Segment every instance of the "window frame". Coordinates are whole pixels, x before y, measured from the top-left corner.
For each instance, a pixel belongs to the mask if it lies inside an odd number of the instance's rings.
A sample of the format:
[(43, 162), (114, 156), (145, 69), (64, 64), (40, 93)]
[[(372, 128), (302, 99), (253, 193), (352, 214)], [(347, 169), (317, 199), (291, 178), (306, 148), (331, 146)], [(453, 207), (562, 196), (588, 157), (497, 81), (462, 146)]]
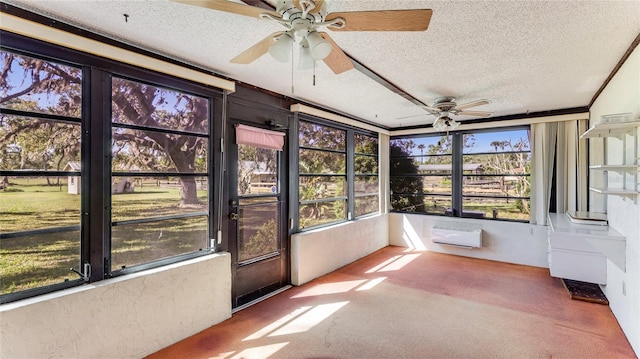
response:
[[(380, 140), (378, 132), (370, 131), (302, 113), (296, 111), (291, 129), (292, 134), (290, 144), (293, 149), (290, 154), (291, 172), (290, 178), (291, 188), (289, 195), (291, 199), (290, 214), (292, 221), (290, 228), (291, 233), (301, 232), (323, 228), (379, 214), (381, 201), (380, 192), (380, 159), (379, 148)], [(345, 160), (346, 166), (344, 175), (340, 174), (339, 176), (344, 176), (346, 186), (346, 196), (334, 197), (308, 201), (304, 203), (331, 202), (337, 199), (346, 201), (346, 216), (342, 219), (305, 227), (300, 227), (300, 208), (303, 204), (299, 197), (300, 170), (299, 161), (299, 149), (317, 149), (299, 145), (299, 122), (305, 122), (334, 129), (345, 131)], [(376, 155), (378, 162), (378, 171), (376, 175), (378, 179), (378, 190), (376, 194), (378, 199), (378, 210), (355, 217), (355, 180), (357, 176), (365, 176), (355, 174), (355, 156), (360, 154), (355, 152), (355, 134), (364, 135), (374, 138), (379, 146)], [(335, 176), (332, 174), (325, 174), (324, 176)], [(304, 176), (313, 175), (304, 173)], [(374, 176), (372, 173), (366, 176)], [(327, 152), (337, 152), (331, 150)]]
[[(451, 132), (447, 135), (452, 136), (452, 166), (451, 177), (452, 183), (451, 194), (451, 210), (443, 213), (437, 212), (428, 213), (415, 211), (401, 211), (396, 209), (390, 208), (390, 212), (395, 213), (407, 213), (464, 218), (474, 218), (488, 220), (528, 223), (530, 222), (530, 216), (526, 219), (514, 219), (497, 217), (479, 216), (464, 210), (464, 199), (469, 198), (480, 198), (518, 200), (526, 200), (530, 202), (530, 196), (489, 196), (469, 195), (463, 193), (464, 178), (473, 175), (464, 173), (463, 167), (464, 163), (464, 156), (477, 155), (514, 154), (529, 153), (529, 163), (531, 163), (532, 145), (530, 142), (528, 151), (511, 151), (481, 152), (465, 153), (463, 140), (465, 135), (470, 135), (495, 132), (496, 133), (523, 130), (530, 131), (530, 125), (520, 125), (518, 126), (509, 126), (476, 130), (467, 130)], [(415, 135), (391, 136), (390, 143), (394, 140), (401, 139), (410, 139), (432, 137), (436, 138), (446, 136), (442, 131), (435, 133)], [(501, 177), (514, 176), (531, 177), (530, 170), (528, 173), (514, 174), (500, 173), (502, 174), (488, 174), (485, 176)], [(421, 157), (420, 155), (400, 156), (390, 156), (390, 168), (392, 170), (393, 158), (408, 158)], [(401, 193), (401, 195), (424, 196), (429, 196), (423, 191), (415, 194)], [(399, 174), (395, 175), (390, 171), (390, 183), (393, 177), (406, 177), (406, 174)], [(390, 199), (393, 200), (395, 194), (390, 192)], [(416, 174), (415, 177), (423, 177), (427, 175)]]
[[(219, 185), (222, 174), (222, 121), (224, 92), (220, 89), (173, 76), (98, 57), (90, 54), (8, 32), (1, 30), (2, 41), (1, 50), (81, 68), (82, 74), (81, 145), (81, 168), (79, 172), (82, 191), (80, 202), (80, 262), (90, 264), (91, 270), (87, 280), (80, 279), (8, 293), (0, 296), (0, 303), (7, 303), (121, 275), (150, 269), (213, 253), (224, 246), (211, 240), (220, 228), (222, 220), (220, 210), (213, 204), (219, 202), (222, 190)], [(207, 99), (209, 104), (208, 115), (207, 175), (208, 197), (207, 241), (210, 246), (206, 249), (133, 266), (121, 271), (110, 271), (111, 195), (111, 76), (115, 76), (193, 95)], [(60, 119), (64, 116), (35, 113), (36, 117)], [(70, 176), (76, 172), (62, 172), (61, 176)], [(1, 171), (0, 175), (11, 175), (9, 171)], [(13, 110), (2, 110), (3, 115)], [(202, 177), (200, 173), (193, 173), (198, 177)], [(50, 176), (59, 174), (47, 172)]]

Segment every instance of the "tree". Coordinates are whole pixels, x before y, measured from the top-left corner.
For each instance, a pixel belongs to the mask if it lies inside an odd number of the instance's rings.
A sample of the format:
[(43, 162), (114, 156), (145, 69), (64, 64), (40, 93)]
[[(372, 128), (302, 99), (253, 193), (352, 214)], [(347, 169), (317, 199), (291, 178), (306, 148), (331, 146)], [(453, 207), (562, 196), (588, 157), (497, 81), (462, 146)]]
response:
[[(490, 146), (494, 147), (496, 152), (501, 151), (494, 156), (491, 156), (485, 165), (488, 170), (494, 173), (505, 174), (521, 174), (530, 173), (530, 158), (527, 151), (529, 147), (529, 141), (521, 138), (514, 144), (511, 140), (497, 141), (490, 142)], [(519, 176), (513, 176), (515, 179), (515, 184), (512, 189), (517, 197), (529, 197), (531, 184), (529, 176)], [(518, 199), (516, 203), (519, 210), (524, 213), (530, 213), (530, 207), (526, 200)], [(505, 194), (509, 195), (504, 178), (505, 177), (501, 177), (501, 189)]]
[[(57, 114), (80, 118), (82, 100), (81, 93), (82, 82), (81, 69), (2, 51), (0, 56), (3, 66), (0, 76), (0, 103), (2, 107)], [(112, 86), (112, 121), (117, 124), (134, 125), (151, 129), (164, 129), (204, 134), (208, 133), (208, 103), (206, 99), (184, 94), (154, 86), (113, 77)], [(134, 166), (143, 171), (157, 171), (193, 173), (206, 162), (206, 139), (202, 137), (156, 131), (122, 128), (116, 126), (112, 132), (114, 165), (126, 169)], [(21, 165), (26, 166), (36, 158), (40, 158), (40, 168), (60, 167), (69, 156), (79, 153), (79, 136), (72, 141), (73, 131), (61, 131), (53, 128), (61, 124), (43, 127), (43, 121), (26, 120), (20, 121), (14, 118), (10, 121), (3, 118), (2, 126), (3, 136), (0, 142), (2, 153), (2, 164), (8, 163), (9, 149), (18, 147), (21, 152)], [(183, 176), (179, 178), (181, 189), (181, 206), (199, 204), (195, 177)], [(18, 142), (21, 132), (31, 139), (42, 137), (52, 139), (40, 147), (34, 146), (24, 141)]]
[(411, 195), (423, 192), (423, 187), (421, 178), (417, 176), (409, 176), (413, 174), (418, 174), (418, 166), (410, 156), (413, 145), (413, 141), (401, 140), (393, 140), (390, 144), (390, 172), (392, 175), (390, 183), (391, 197), (391, 207), (396, 210), (403, 211), (416, 211), (417, 208), (424, 207), (424, 202), (420, 197)]

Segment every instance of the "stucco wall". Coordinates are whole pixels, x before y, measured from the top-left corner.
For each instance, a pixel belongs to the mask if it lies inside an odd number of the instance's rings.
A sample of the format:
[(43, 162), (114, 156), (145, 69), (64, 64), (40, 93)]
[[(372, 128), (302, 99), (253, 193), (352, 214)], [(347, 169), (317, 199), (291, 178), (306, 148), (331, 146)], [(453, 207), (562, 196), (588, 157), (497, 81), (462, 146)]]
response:
[(231, 290), (230, 255), (225, 253), (211, 255), (147, 271), (100, 282), (0, 306), (0, 358), (140, 358), (231, 317)]
[(388, 245), (388, 215), (377, 215), (340, 224), (334, 226), (292, 235), (291, 242), (291, 280), (293, 285), (300, 285), (318, 277), (331, 272)]
[[(389, 218), (389, 244), (394, 245), (477, 258), (548, 268), (547, 247), (547, 227), (521, 223), (482, 220), (476, 219), (464, 219), (412, 214), (390, 213)], [(479, 226), (483, 229), (482, 240), (482, 248), (469, 249), (433, 243), (431, 239), (431, 229), (436, 224), (445, 226), (454, 225), (461, 222), (467, 225)]]
[[(640, 233), (639, 229), (640, 213), (638, 206), (638, 196), (628, 197), (615, 196), (609, 195), (606, 199), (607, 216), (611, 227), (626, 237), (626, 269), (621, 269), (611, 262), (607, 260), (607, 283), (603, 289), (610, 303), (611, 308), (636, 353), (640, 357)], [(640, 47), (637, 47), (597, 99), (590, 109), (592, 123), (599, 120), (602, 115), (631, 112), (634, 119), (640, 120)], [(591, 141), (590, 148), (590, 164), (600, 164), (602, 160), (603, 145), (601, 141)], [(621, 149), (613, 151), (611, 146), (607, 155), (610, 161), (619, 161), (622, 156)], [(599, 197), (591, 193), (590, 210), (601, 210)], [(640, 157), (637, 144), (635, 158)], [(627, 143), (627, 147), (633, 149), (634, 143)]]

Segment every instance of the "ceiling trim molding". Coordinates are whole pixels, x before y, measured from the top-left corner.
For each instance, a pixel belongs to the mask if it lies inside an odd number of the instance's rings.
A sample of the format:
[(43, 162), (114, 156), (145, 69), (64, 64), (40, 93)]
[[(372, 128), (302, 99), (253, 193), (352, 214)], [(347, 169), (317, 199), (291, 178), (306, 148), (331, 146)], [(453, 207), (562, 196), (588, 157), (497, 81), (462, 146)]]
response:
[(588, 107), (591, 107), (595, 102), (599, 96), (604, 90), (623, 65), (631, 55), (635, 49), (640, 43), (640, 32), (616, 65), (610, 74), (601, 86), (596, 92), (592, 98), (590, 103), (589, 103)]
[(0, 12), (0, 29), (28, 37), (91, 54), (128, 64), (192, 81), (222, 89), (230, 92), (235, 92), (235, 82), (176, 64), (165, 61), (117, 46), (76, 34), (37, 22), (4, 12)]
[[(589, 111), (586, 112), (539, 117), (523, 118), (518, 119), (476, 123), (463, 123), (452, 132), (456, 132), (468, 130), (508, 127), (522, 125), (527, 125), (539, 123), (559, 122), (589, 119)], [(441, 133), (432, 127), (427, 127), (425, 128), (405, 129), (401, 130), (389, 131), (391, 136), (398, 136), (424, 134)]]
[(339, 123), (363, 129), (381, 134), (389, 135), (391, 133), (389, 131), (381, 128), (363, 123), (360, 121), (349, 118), (315, 108), (303, 104), (297, 103), (299, 104), (292, 104), (290, 108), (291, 112), (297, 112), (306, 114), (329, 120)]

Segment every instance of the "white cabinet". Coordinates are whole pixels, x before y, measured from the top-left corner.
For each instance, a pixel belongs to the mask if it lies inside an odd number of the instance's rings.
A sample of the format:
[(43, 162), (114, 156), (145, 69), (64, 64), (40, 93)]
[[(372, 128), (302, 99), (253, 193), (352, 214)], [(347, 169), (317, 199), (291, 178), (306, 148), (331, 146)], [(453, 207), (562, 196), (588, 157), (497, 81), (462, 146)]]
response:
[(625, 270), (626, 262), (625, 252), (626, 248), (626, 242), (625, 237), (607, 226), (580, 224), (572, 223), (565, 214), (550, 213), (549, 218), (550, 227), (548, 240), (549, 258), (549, 265), (551, 276), (556, 277), (606, 285), (607, 269), (607, 258), (623, 270)]
[[(579, 137), (581, 138), (596, 139), (601, 138), (603, 153), (603, 163), (589, 166), (592, 176), (600, 174), (603, 177), (598, 186), (590, 186), (590, 190), (594, 192), (607, 195), (634, 196), (638, 195), (638, 179), (637, 142), (636, 137), (637, 133), (637, 129), (640, 125), (639, 121), (628, 121), (626, 122), (602, 123), (593, 126)], [(610, 152), (615, 153), (616, 163), (610, 163), (608, 151), (609, 153), (611, 146), (617, 147)], [(616, 142), (608, 142), (614, 138)]]

